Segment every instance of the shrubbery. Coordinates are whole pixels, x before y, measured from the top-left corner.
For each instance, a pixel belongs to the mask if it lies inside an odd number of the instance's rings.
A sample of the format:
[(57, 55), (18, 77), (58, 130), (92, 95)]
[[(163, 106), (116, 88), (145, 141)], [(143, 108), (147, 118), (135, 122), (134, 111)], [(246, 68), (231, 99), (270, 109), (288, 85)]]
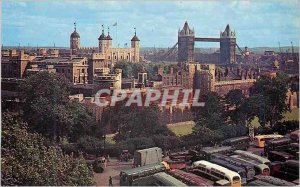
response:
[(15, 116), (7, 113), (2, 114), (2, 125), (1, 170), (1, 179), (2, 185), (18, 185), (53, 186), (55, 185), (60, 186), (65, 185), (69, 186), (78, 185), (82, 186), (85, 185), (94, 185), (93, 178), (93, 174), (88, 166), (82, 156), (76, 159), (71, 156), (73, 155), (64, 155), (60, 147), (54, 146), (47, 147), (43, 145), (44, 140), (42, 136), (36, 133), (27, 133), (27, 125)]

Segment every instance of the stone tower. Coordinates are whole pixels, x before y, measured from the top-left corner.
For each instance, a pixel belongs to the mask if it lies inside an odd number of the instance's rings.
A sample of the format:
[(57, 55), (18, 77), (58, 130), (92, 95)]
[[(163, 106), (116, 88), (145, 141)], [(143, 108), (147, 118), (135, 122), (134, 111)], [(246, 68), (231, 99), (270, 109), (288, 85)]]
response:
[(194, 60), (194, 37), (195, 39), (194, 29), (192, 30), (190, 29), (188, 24), (187, 21), (186, 21), (182, 30), (179, 29), (178, 34), (178, 61), (181, 62), (193, 62)]
[(74, 23), (74, 32), (71, 34), (70, 39), (70, 44), (71, 54), (76, 54), (77, 51), (80, 47), (80, 35), (77, 33), (76, 28), (76, 23)]
[(131, 40), (131, 48), (135, 49), (134, 50), (134, 55), (132, 60), (134, 61), (132, 62), (139, 62), (139, 41), (140, 41), (138, 37), (136, 35), (136, 28), (134, 28), (135, 30), (135, 34)]
[(220, 63), (223, 64), (232, 64), (236, 62), (236, 56), (235, 52), (236, 44), (236, 36), (235, 31), (232, 31), (228, 23), (224, 31), (220, 33)]
[(107, 40), (108, 42), (107, 38), (104, 33), (104, 28), (102, 24), (102, 33), (99, 37), (98, 39), (99, 43), (99, 53), (105, 53), (107, 48)]

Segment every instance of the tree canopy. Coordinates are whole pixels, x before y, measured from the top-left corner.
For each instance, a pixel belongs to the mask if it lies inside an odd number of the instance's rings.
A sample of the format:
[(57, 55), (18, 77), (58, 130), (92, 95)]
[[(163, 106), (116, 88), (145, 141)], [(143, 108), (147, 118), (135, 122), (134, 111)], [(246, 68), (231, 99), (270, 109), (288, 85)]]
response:
[(65, 185), (69, 186), (78, 185), (82, 186), (85, 185), (94, 185), (93, 179), (93, 175), (82, 156), (76, 159), (71, 156), (73, 155), (64, 155), (59, 147), (55, 146), (46, 147), (44, 144), (44, 139), (40, 134), (27, 132), (27, 124), (22, 121), (21, 119), (14, 115), (5, 112), (2, 116), (2, 137), (1, 152), (2, 156), (1, 161), (1, 179), (2, 185), (20, 185), (51, 186), (55, 185), (60, 186)]
[(70, 101), (67, 81), (64, 77), (54, 73), (40, 72), (25, 79), (25, 81), (20, 85), (21, 95), (24, 102), (23, 115), (24, 119), (28, 122), (31, 132), (37, 132), (41, 134), (46, 138), (50, 139), (54, 143), (59, 143), (65, 137), (68, 141), (75, 142), (80, 137), (85, 135), (101, 137), (102, 135), (102, 130), (93, 115), (81, 104), (75, 101)]

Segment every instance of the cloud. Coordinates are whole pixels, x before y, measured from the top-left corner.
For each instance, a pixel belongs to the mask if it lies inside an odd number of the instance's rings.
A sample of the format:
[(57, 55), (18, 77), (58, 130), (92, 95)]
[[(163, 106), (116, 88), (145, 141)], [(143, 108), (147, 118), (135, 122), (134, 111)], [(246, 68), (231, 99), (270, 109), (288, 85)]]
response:
[(53, 1), (47, 0), (39, 2), (37, 1), (22, 1), (12, 0), (3, 2), (2, 12), (3, 42), (7, 45), (18, 42), (23, 43), (37, 43), (45, 45), (52, 44), (54, 40), (58, 45), (69, 46), (69, 37), (71, 32), (73, 32), (73, 22), (77, 21), (77, 29), (80, 34), (82, 46), (96, 46), (98, 37), (100, 33), (100, 28), (103, 23), (106, 27), (118, 21), (118, 42), (116, 40), (116, 27), (111, 27), (111, 33), (115, 43), (124, 43), (128, 43), (133, 34), (133, 28), (137, 27), (138, 36), (141, 40), (141, 46), (159, 46), (170, 47), (176, 42), (178, 28), (181, 28), (186, 20), (189, 22), (190, 26), (195, 28), (196, 35), (202, 37), (210, 36), (213, 37), (218, 37), (221, 30), (223, 31), (228, 22), (235, 29), (238, 36), (238, 42), (242, 45), (256, 46), (261, 45), (263, 46), (274, 45), (274, 40), (278, 40), (282, 41), (291, 40), (297, 45), (299, 40), (299, 2), (295, 0), (285, 1), (280, 0), (264, 1), (252, 0), (232, 1), (165, 1), (161, 2), (155, 1), (81, 1), (77, 0), (73, 1)]

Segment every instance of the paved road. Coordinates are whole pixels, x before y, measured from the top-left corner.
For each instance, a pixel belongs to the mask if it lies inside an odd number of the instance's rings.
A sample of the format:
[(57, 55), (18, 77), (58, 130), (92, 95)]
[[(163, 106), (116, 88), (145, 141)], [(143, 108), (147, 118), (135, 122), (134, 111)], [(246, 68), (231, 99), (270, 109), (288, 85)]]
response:
[(114, 158), (110, 158), (110, 162), (108, 164), (107, 168), (105, 168), (103, 173), (94, 173), (94, 179), (96, 183), (97, 186), (108, 186), (109, 184), (109, 177), (111, 176), (113, 180), (113, 182), (112, 180), (114, 186), (119, 186), (119, 182), (120, 178), (119, 175), (121, 170), (132, 168), (132, 163), (130, 162), (120, 162), (116, 159)]

